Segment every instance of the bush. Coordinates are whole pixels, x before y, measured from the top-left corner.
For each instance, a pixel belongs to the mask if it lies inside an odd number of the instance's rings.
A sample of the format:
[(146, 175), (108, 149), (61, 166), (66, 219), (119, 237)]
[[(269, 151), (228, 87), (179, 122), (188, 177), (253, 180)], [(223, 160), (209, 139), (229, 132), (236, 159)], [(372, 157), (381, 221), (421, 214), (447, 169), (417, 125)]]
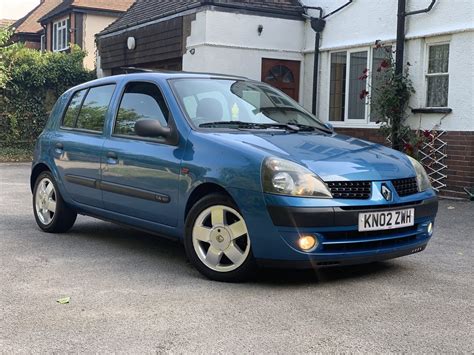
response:
[(11, 32), (0, 29), (0, 146), (9, 147), (31, 147), (43, 129), (52, 107), (59, 96), (69, 88), (94, 78), (94, 73), (84, 69), (83, 64), (85, 53), (77, 47), (72, 47), (69, 53), (56, 53), (50, 52), (42, 53), (36, 50), (26, 48), (21, 44), (7, 44)]

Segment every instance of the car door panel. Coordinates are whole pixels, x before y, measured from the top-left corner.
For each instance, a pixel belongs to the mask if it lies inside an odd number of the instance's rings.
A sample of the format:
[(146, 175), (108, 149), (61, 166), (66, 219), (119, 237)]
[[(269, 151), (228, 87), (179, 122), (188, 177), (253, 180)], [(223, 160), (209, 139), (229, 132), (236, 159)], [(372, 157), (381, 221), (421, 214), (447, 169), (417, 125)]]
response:
[[(177, 226), (178, 189), (180, 170), (180, 159), (176, 158), (179, 147), (130, 139), (112, 138), (105, 143), (103, 152), (105, 161), (102, 174), (101, 188), (103, 192), (104, 205), (106, 209), (116, 212), (130, 215), (134, 217), (172, 226)], [(116, 154), (116, 160), (108, 157), (107, 152)]]
[[(89, 135), (81, 134), (76, 132), (58, 131), (53, 138), (54, 143), (51, 147), (57, 169), (67, 193), (73, 200), (82, 204), (98, 207), (103, 207), (101, 192), (97, 189), (97, 185), (101, 177), (100, 175), (102, 146), (104, 143), (104, 138), (100, 135)], [(62, 144), (61, 150), (57, 145)]]
[(73, 94), (65, 113), (60, 128), (55, 134), (51, 147), (56, 164), (67, 193), (74, 201), (86, 205), (103, 208), (102, 194), (98, 187), (101, 177), (102, 149), (105, 139), (103, 132), (110, 103), (115, 90), (115, 84), (108, 84), (80, 90)]
[(178, 145), (169, 144), (164, 138), (148, 138), (138, 137), (134, 131), (134, 123), (140, 119), (153, 119), (159, 121), (161, 125), (168, 125), (171, 116), (166, 100), (157, 84), (153, 82), (145, 82), (136, 81), (125, 84), (116, 112), (116, 119), (109, 127), (111, 135), (106, 139), (102, 153), (103, 164), (102, 169), (102, 178), (100, 186), (103, 192), (104, 208), (110, 211), (119, 213), (168, 226), (177, 226), (178, 194), (182, 148)]

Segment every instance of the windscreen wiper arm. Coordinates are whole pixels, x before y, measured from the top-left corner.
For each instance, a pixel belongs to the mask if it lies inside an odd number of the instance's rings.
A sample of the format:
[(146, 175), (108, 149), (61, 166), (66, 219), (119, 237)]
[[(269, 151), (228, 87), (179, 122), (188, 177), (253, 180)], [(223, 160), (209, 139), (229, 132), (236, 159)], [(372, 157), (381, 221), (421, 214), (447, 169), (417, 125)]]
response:
[(198, 126), (202, 128), (226, 127), (225, 126), (232, 128), (249, 129), (272, 129), (272, 128), (288, 130), (294, 132), (298, 132), (302, 130), (298, 126), (290, 124), (270, 123), (257, 123), (238, 121), (217, 121), (215, 122), (205, 123)]

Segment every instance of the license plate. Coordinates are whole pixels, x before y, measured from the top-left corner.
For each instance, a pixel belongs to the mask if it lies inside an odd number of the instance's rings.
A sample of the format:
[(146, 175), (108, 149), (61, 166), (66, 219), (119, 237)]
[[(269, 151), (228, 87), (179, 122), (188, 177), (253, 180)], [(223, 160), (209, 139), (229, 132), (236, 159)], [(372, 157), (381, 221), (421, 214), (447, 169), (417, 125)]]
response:
[(407, 209), (403, 210), (386, 211), (378, 212), (359, 213), (359, 231), (370, 231), (387, 230), (400, 228), (414, 226), (415, 209)]

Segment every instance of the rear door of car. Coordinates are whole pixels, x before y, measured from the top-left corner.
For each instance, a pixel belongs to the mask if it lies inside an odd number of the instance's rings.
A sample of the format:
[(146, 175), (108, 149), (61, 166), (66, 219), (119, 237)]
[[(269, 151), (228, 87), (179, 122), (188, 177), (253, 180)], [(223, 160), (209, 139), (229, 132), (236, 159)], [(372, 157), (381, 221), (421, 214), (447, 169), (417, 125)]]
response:
[(101, 188), (103, 192), (104, 207), (110, 211), (172, 227), (177, 226), (178, 193), (181, 159), (184, 149), (184, 142), (170, 142), (163, 138), (143, 138), (136, 135), (134, 129), (135, 122), (141, 119), (156, 119), (165, 127), (173, 126), (173, 118), (165, 97), (157, 83), (148, 81), (130, 81), (121, 90), (121, 95), (110, 132), (110, 136), (105, 141), (102, 156), (103, 162)]
[(115, 82), (98, 86), (82, 89), (73, 93), (60, 124), (52, 138), (52, 147), (54, 159), (61, 179), (69, 196), (75, 201), (81, 204), (103, 208), (102, 197), (99, 185), (101, 170), (101, 162), (102, 148), (105, 140), (104, 135), (104, 127), (109, 111), (110, 104), (116, 87)]

